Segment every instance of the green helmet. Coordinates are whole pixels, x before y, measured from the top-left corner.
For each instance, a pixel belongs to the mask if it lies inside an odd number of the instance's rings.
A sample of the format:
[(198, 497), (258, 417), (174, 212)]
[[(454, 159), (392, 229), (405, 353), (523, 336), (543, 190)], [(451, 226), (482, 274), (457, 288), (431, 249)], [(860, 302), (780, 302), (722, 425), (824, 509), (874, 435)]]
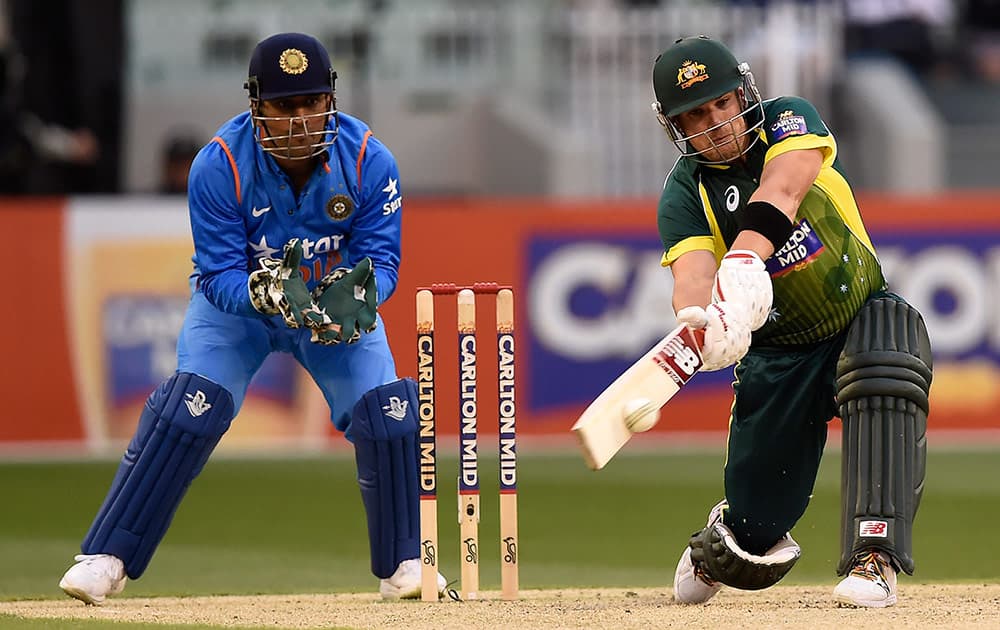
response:
[[(697, 156), (698, 152), (690, 150), (687, 144), (693, 136), (686, 136), (673, 120), (675, 116), (736, 90), (743, 106), (740, 116), (747, 116), (747, 131), (743, 135), (753, 134), (753, 141), (757, 138), (756, 130), (764, 123), (761, 99), (748, 64), (739, 62), (726, 46), (703, 35), (679, 39), (656, 58), (653, 68), (652, 81), (656, 100), (652, 105), (659, 121), (684, 156)], [(744, 149), (743, 154), (754, 144), (751, 140)], [(729, 124), (738, 117), (720, 124)]]

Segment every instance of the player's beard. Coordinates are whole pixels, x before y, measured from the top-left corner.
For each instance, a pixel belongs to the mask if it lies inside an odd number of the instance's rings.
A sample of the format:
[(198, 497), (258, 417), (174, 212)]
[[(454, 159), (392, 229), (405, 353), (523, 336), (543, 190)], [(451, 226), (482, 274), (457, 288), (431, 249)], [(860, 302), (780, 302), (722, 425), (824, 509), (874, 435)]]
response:
[(710, 162), (721, 163), (731, 162), (741, 157), (749, 138), (746, 132), (746, 124), (740, 119), (731, 121), (708, 135), (695, 136), (691, 141), (692, 146), (698, 151), (701, 158)]

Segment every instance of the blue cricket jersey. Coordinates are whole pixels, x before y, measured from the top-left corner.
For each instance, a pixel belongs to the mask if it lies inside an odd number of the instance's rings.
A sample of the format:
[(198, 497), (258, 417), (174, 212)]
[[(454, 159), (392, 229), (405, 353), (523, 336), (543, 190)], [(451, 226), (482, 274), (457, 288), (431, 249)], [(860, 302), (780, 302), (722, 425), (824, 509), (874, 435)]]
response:
[(309, 288), (335, 267), (352, 267), (367, 255), (374, 261), (379, 305), (392, 295), (397, 282), (400, 251), (402, 193), (396, 160), (363, 121), (339, 112), (340, 134), (304, 188), (297, 196), (289, 178), (255, 140), (250, 112), (245, 112), (227, 121), (193, 161), (188, 178), (188, 201), (195, 252), (193, 278), (210, 303), (222, 312), (266, 318), (251, 305), (247, 284), (249, 272), (259, 268), (259, 257), (281, 258), (283, 245), (291, 238), (299, 238), (304, 246), (301, 270)]

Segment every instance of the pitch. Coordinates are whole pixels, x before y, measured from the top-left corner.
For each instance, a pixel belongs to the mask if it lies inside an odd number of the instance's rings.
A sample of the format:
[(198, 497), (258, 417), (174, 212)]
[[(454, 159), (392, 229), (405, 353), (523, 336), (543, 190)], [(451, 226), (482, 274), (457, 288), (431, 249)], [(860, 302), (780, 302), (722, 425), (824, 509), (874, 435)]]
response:
[[(824, 630), (867, 626), (919, 628), (995, 628), (1000, 622), (1000, 611), (994, 604), (1000, 597), (1000, 585), (945, 585), (911, 584), (904, 588), (899, 606), (879, 611), (839, 608), (832, 606), (827, 587), (777, 586), (763, 592), (724, 591), (707, 606), (685, 606), (670, 602), (668, 588), (617, 589), (566, 589), (525, 591), (520, 602), (499, 601), (499, 592), (485, 593), (492, 600), (461, 603), (380, 602), (371, 594), (292, 595), (121, 599), (104, 608), (84, 607), (68, 600), (0, 603), (0, 613), (30, 618), (107, 620), (107, 626), (127, 630), (130, 622), (149, 624), (200, 624), (204, 627), (332, 628), (406, 628), (410, 630), (466, 630), (472, 628), (524, 630), (559, 628), (715, 628), (748, 625), (755, 627), (797, 627)], [(3, 627), (18, 628), (18, 622), (0, 617)]]
[[(377, 602), (377, 581), (368, 571), (367, 543), (351, 458), (342, 456), (279, 460), (213, 459), (195, 485), (146, 575), (102, 609), (87, 608), (65, 597), (55, 585), (75, 551), (116, 465), (114, 461), (0, 464), (0, 487), (4, 488), (6, 518), (0, 520), (0, 555), (6, 568), (0, 577), (0, 615), (168, 623), (311, 628), (340, 624), (347, 627), (719, 627), (720, 623), (766, 626), (855, 627), (877, 621), (916, 627), (997, 627), (1000, 596), (1000, 546), (990, 527), (1000, 516), (1000, 460), (995, 449), (929, 452), (927, 486), (915, 529), (916, 576), (900, 578), (900, 605), (882, 612), (836, 609), (829, 594), (836, 583), (839, 457), (831, 451), (825, 459), (809, 511), (793, 532), (804, 556), (780, 586), (758, 593), (724, 591), (705, 608), (674, 605), (669, 598), (673, 567), (685, 541), (720, 495), (724, 448), (694, 452), (666, 448), (661, 437), (643, 433), (601, 472), (589, 471), (571, 444), (557, 452), (534, 449), (527, 440), (519, 463), (522, 600), (430, 604)], [(499, 547), (496, 520), (496, 478), (484, 475), (482, 546), (484, 595), (499, 591)], [(441, 571), (452, 581), (458, 578), (458, 528), (454, 504), (441, 499)], [(103, 627), (103, 621), (70, 625), (0, 616), (0, 627), (28, 628)], [(459, 468), (454, 458), (442, 460), (442, 479)], [(483, 453), (483, 470), (495, 470), (495, 452)]]

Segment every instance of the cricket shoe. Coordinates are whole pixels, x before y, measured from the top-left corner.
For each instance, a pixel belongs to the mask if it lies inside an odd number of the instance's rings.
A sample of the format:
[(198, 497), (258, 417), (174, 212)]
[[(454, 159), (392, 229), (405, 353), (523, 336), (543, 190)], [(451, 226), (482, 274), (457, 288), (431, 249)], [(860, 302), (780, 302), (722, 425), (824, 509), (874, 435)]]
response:
[(81, 554), (74, 557), (76, 564), (69, 568), (60, 581), (59, 586), (68, 595), (90, 605), (102, 605), (107, 597), (122, 592), (127, 581), (123, 562), (117, 556), (106, 554), (89, 555)]
[(701, 567), (693, 563), (691, 559), (691, 547), (686, 547), (676, 568), (674, 579), (674, 597), (677, 602), (685, 604), (700, 604), (709, 600), (722, 589), (722, 584), (711, 579)]
[(896, 586), (896, 572), (887, 556), (883, 552), (871, 551), (858, 555), (850, 572), (834, 589), (834, 598), (839, 604), (854, 607), (872, 607), (881, 608), (895, 605), (897, 601)]
[[(677, 602), (685, 604), (700, 604), (706, 602), (722, 589), (722, 584), (712, 579), (703, 568), (692, 561), (690, 546), (686, 546), (676, 568), (674, 578), (674, 597)], [(722, 519), (722, 512), (728, 505), (724, 499), (714, 506), (710, 513), (706, 526), (710, 526)]]
[[(400, 563), (393, 575), (380, 581), (380, 594), (383, 599), (390, 600), (419, 598), (422, 594), (421, 575), (421, 567), (419, 559), (413, 558)], [(444, 577), (438, 572), (437, 581), (439, 597), (445, 593), (447, 583)]]

